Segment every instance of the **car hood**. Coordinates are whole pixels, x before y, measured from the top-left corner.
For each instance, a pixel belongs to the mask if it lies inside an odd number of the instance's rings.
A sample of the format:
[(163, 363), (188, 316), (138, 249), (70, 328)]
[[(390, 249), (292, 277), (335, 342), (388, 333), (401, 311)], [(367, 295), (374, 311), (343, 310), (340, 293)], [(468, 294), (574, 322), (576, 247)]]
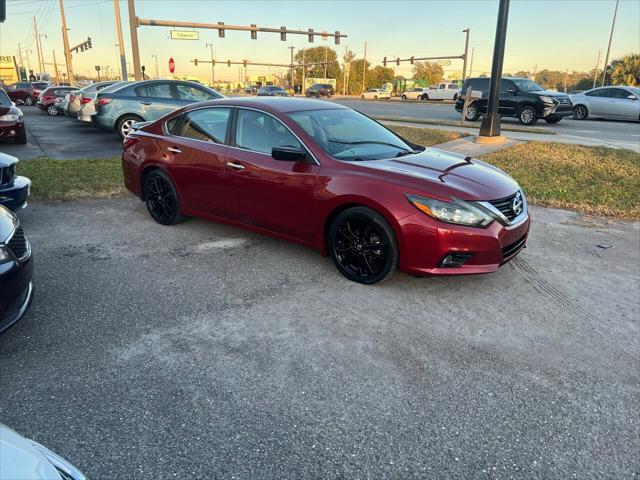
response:
[(381, 174), (385, 179), (389, 179), (389, 174), (393, 175), (396, 182), (403, 182), (411, 189), (410, 193), (430, 195), (453, 196), (465, 200), (472, 200), (483, 201), (503, 198), (511, 195), (519, 189), (518, 185), (511, 177), (501, 170), (482, 161), (432, 148), (429, 148), (420, 153), (392, 159), (357, 162), (357, 165), (364, 167), (372, 172)]
[(529, 93), (541, 96), (546, 96), (554, 98), (564, 98), (569, 97), (569, 95), (564, 93), (555, 91), (543, 90), (544, 91), (539, 91), (529, 92)]

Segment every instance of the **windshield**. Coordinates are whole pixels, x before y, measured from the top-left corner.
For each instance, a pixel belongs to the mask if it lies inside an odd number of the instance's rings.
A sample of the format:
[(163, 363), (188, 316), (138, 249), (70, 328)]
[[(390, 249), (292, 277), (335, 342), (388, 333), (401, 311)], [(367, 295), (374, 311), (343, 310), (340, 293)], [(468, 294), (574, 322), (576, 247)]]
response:
[(540, 91), (545, 90), (539, 85), (535, 82), (531, 80), (521, 79), (513, 79), (512, 81), (516, 84), (517, 88), (521, 91), (527, 92)]
[(640, 88), (636, 87), (628, 87), (629, 90), (637, 96), (640, 96)]
[(327, 153), (336, 159), (348, 161), (373, 160), (391, 158), (401, 155), (414, 153), (413, 149), (389, 130), (365, 116), (353, 110), (347, 109), (328, 109), (324, 110), (317, 110), (292, 112), (287, 115), (308, 134)]
[(7, 107), (13, 106), (12, 105), (12, 103), (10, 99), (4, 90), (0, 89), (0, 106)]

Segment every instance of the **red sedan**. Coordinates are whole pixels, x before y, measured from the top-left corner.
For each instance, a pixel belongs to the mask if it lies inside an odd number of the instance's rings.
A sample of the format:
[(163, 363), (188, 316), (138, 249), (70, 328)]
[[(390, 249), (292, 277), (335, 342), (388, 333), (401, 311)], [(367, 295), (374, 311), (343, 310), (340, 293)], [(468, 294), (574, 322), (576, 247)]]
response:
[(370, 285), (384, 279), (397, 268), (412, 275), (490, 273), (512, 258), (526, 245), (530, 222), (524, 194), (515, 181), (499, 169), (478, 160), (412, 144), (365, 115), (337, 104), (305, 99), (268, 97), (224, 99), (188, 105), (154, 122), (140, 124), (124, 141), (123, 168), (126, 187), (145, 201), (152, 218), (164, 225), (174, 224), (191, 215), (238, 226), (308, 245), (330, 255), (338, 269), (349, 279)]
[[(23, 112), (17, 107), (13, 103), (4, 90), (0, 89), (0, 140), (5, 139), (11, 139), (18, 144), (26, 144), (27, 141), (26, 132), (23, 116)], [(0, 183), (2, 183), (2, 177), (0, 168)]]

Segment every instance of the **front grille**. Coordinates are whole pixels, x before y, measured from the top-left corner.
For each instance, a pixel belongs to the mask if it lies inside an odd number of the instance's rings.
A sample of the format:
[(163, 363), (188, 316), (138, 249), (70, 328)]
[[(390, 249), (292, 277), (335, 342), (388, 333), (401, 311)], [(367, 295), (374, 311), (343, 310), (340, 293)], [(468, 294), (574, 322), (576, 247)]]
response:
[(28, 256), (29, 250), (29, 245), (27, 240), (21, 227), (19, 227), (15, 232), (13, 236), (7, 245), (8, 248), (12, 251), (16, 258), (20, 260), (24, 260)]
[(519, 239), (515, 242), (502, 248), (502, 254), (505, 259), (512, 256), (518, 252), (524, 245), (526, 240), (526, 235)]
[(571, 101), (570, 98), (566, 97), (568, 98), (560, 98), (558, 101), (559, 105), (571, 105)]
[(9, 183), (14, 180), (13, 179), (15, 175), (15, 164), (14, 164), (4, 167), (0, 167), (0, 185)]
[(503, 214), (510, 222), (514, 220), (517, 216), (513, 210), (513, 200), (516, 194), (514, 194), (508, 197), (496, 200), (493, 200), (489, 202)]

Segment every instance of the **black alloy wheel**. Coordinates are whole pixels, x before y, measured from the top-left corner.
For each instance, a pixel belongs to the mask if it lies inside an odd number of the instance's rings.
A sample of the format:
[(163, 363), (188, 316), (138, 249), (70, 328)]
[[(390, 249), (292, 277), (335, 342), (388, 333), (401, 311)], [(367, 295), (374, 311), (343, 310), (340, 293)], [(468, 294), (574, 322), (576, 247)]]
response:
[(144, 196), (148, 211), (156, 222), (163, 225), (172, 225), (183, 221), (184, 219), (180, 212), (180, 206), (177, 192), (170, 178), (162, 170), (155, 170), (144, 176)]
[(573, 118), (576, 120), (583, 120), (587, 118), (588, 116), (588, 111), (586, 106), (582, 105), (578, 105), (573, 108), (572, 114), (573, 112)]
[(396, 269), (398, 261), (398, 246), (393, 231), (385, 219), (374, 211), (366, 207), (352, 207), (339, 214), (333, 222), (329, 230), (328, 243), (331, 256), (338, 270), (348, 279), (363, 284), (373, 284), (383, 281)]

